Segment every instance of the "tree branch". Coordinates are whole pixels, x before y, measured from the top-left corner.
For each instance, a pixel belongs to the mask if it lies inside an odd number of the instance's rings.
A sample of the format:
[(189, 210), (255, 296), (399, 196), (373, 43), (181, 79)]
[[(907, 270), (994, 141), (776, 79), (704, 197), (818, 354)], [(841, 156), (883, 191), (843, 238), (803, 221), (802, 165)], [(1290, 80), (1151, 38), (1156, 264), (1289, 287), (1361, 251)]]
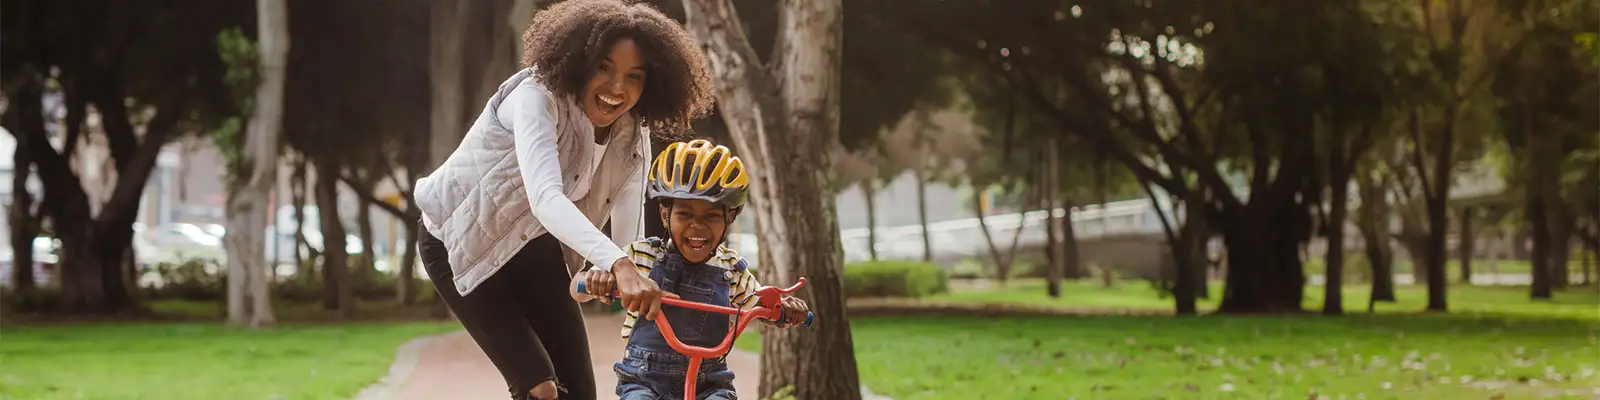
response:
[(75, 84), (70, 85), (63, 85), (63, 95), (65, 99), (67, 109), (65, 125), (67, 130), (62, 150), (62, 157), (70, 160), (78, 145), (83, 129), (83, 125), (86, 115), (86, 101)]
[(366, 186), (362, 185), (347, 174), (340, 173), (339, 179), (351, 188), (363, 202), (377, 206), (384, 211), (399, 219), (405, 219), (405, 215), (404, 211), (395, 206), (375, 197), (374, 193)]

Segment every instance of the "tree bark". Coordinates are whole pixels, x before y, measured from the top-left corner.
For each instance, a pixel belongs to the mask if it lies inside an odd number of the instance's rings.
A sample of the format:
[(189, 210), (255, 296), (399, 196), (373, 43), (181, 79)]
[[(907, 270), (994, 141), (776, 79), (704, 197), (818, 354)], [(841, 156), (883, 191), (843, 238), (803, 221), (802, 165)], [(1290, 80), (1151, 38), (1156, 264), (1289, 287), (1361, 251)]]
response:
[(813, 329), (780, 330), (762, 326), (762, 373), (759, 397), (765, 398), (786, 387), (793, 387), (793, 396), (803, 399), (857, 400), (861, 397), (849, 321), (844, 312), (842, 254), (834, 203), (826, 188), (832, 187), (826, 155), (837, 140), (839, 119), (839, 79), (842, 33), (841, 0), (788, 0), (781, 2), (775, 65), (764, 65), (751, 46), (730, 0), (683, 0), (688, 27), (706, 52), (709, 68), (716, 82), (718, 109), (752, 175), (752, 198), (748, 213), (753, 216), (760, 246), (758, 269), (768, 285), (783, 285), (803, 275), (810, 283), (797, 295), (810, 301), (817, 319)]
[[(307, 198), (307, 161), (303, 155), (294, 160), (290, 181), (291, 206), (293, 211), (294, 224), (293, 235), (293, 258), (296, 277), (302, 279), (308, 279), (314, 275), (312, 264), (307, 262), (308, 258), (313, 261), (317, 258), (312, 249), (304, 245), (306, 241), (304, 235), (305, 215), (304, 210)], [(274, 210), (271, 214), (275, 219), (278, 211)], [(273, 232), (274, 237), (279, 233)]]
[(1530, 298), (1537, 300), (1548, 300), (1553, 297), (1550, 261), (1550, 236), (1549, 223), (1546, 217), (1546, 204), (1543, 200), (1541, 191), (1531, 181), (1525, 189), (1525, 209), (1526, 217), (1532, 226), (1531, 232), (1533, 249), (1530, 259), (1531, 271)]
[[(1426, 311), (1443, 312), (1448, 311), (1448, 282), (1445, 262), (1448, 257), (1445, 244), (1448, 231), (1449, 215), (1447, 205), (1452, 172), (1457, 110), (1456, 105), (1450, 105), (1445, 112), (1447, 119), (1441, 133), (1441, 142), (1438, 146), (1434, 160), (1432, 185), (1427, 188), (1430, 193), (1426, 197), (1428, 224), (1428, 233), (1426, 259), (1426, 271), (1428, 299)], [(1417, 143), (1420, 150), (1421, 143)]]
[(933, 258), (931, 238), (931, 234), (928, 230), (928, 224), (926, 190), (926, 178), (923, 171), (912, 171), (915, 180), (916, 192), (918, 207), (918, 215), (921, 235), (922, 239), (923, 259), (924, 262), (933, 262)]
[[(34, 211), (33, 196), (28, 190), (27, 185), (28, 178), (32, 175), (32, 164), (28, 151), (19, 150), (13, 154), (14, 161), (12, 189), (12, 202), (9, 209), (10, 243), (13, 251), (12, 268), (10, 280), (13, 291), (25, 299), (30, 297), (35, 290), (34, 260), (33, 241), (38, 234), (39, 222)], [(4, 116), (8, 119), (18, 113), (14, 112)], [(7, 126), (16, 126), (7, 121)]]
[(1080, 279), (1088, 276), (1081, 259), (1081, 254), (1075, 231), (1075, 227), (1072, 221), (1072, 211), (1077, 205), (1069, 199), (1060, 205), (1065, 214), (1059, 222), (1062, 235), (1061, 249), (1063, 261), (1063, 274), (1065, 278), (1074, 279)]
[(1393, 259), (1393, 252), (1387, 220), (1389, 212), (1383, 178), (1373, 176), (1377, 172), (1370, 170), (1365, 174), (1357, 174), (1356, 179), (1361, 198), (1361, 205), (1356, 211), (1358, 215), (1356, 225), (1361, 234), (1364, 243), (1363, 248), (1372, 272), (1371, 293), (1369, 301), (1369, 312), (1376, 302), (1395, 302)]
[(1208, 243), (1211, 236), (1211, 228), (1205, 214), (1205, 206), (1203, 202), (1190, 202), (1186, 201), (1182, 203), (1186, 206), (1184, 225), (1180, 234), (1180, 238), (1185, 247), (1185, 255), (1186, 263), (1177, 265), (1190, 270), (1187, 274), (1194, 299), (1210, 299), (1208, 268), (1209, 264)]
[(1228, 314), (1269, 313), (1298, 312), (1302, 310), (1303, 282), (1303, 266), (1298, 255), (1298, 240), (1289, 234), (1261, 235), (1263, 231), (1294, 231), (1305, 224), (1303, 210), (1293, 210), (1288, 207), (1273, 207), (1257, 206), (1257, 201), (1269, 203), (1268, 199), (1253, 199), (1242, 211), (1214, 219), (1222, 233), (1227, 255), (1226, 289), (1218, 312)]
[[(1056, 145), (1056, 140), (1052, 137), (1044, 147), (1045, 161), (1038, 185), (1043, 194), (1040, 198), (1043, 202), (1042, 207), (1046, 213), (1045, 225), (1047, 239), (1045, 247), (1047, 258), (1047, 295), (1052, 298), (1059, 298), (1061, 294), (1061, 282), (1063, 278), (1063, 255), (1058, 233), (1060, 229), (1061, 220), (1055, 217), (1055, 211), (1060, 207), (1059, 168), (1059, 149)], [(1066, 217), (1070, 221), (1070, 211)]]
[(1025, 229), (1020, 223), (1015, 229), (1007, 252), (1002, 253), (993, 239), (986, 220), (989, 208), (986, 199), (987, 189), (974, 189), (975, 213), (994, 262), (996, 278), (1001, 285), (1005, 285), (1009, 280), (1012, 270), (1013, 262), (1016, 258), (1016, 249), (1021, 232)]
[(870, 178), (861, 182), (861, 186), (866, 204), (867, 218), (867, 229), (868, 237), (867, 246), (871, 261), (878, 261), (878, 256), (876, 245), (878, 242), (876, 234), (876, 227), (875, 192), (873, 179)]
[(465, 75), (464, 38), (467, 34), (471, 13), (471, 2), (463, 0), (440, 0), (432, 3), (430, 30), (432, 42), (429, 47), (431, 102), (430, 167), (438, 166), (452, 153), (459, 144), (467, 128), (464, 124), (465, 102)]
[[(1549, 275), (1553, 289), (1564, 289), (1570, 286), (1571, 274), (1569, 263), (1571, 254), (1570, 240), (1574, 223), (1569, 207), (1562, 199), (1558, 188), (1559, 182), (1553, 182), (1544, 187), (1556, 188), (1548, 191), (1545, 196), (1548, 203), (1546, 210), (1549, 221), (1548, 228), (1550, 229), (1549, 238), (1550, 248)], [(1557, 172), (1548, 177), (1552, 181), (1557, 181), (1561, 173)]]
[(1344, 230), (1348, 207), (1348, 185), (1350, 174), (1345, 165), (1345, 150), (1341, 144), (1336, 143), (1331, 149), (1333, 162), (1329, 164), (1331, 202), (1326, 225), (1325, 278), (1323, 315), (1340, 315), (1344, 313), (1342, 296), (1344, 269)]
[[(361, 254), (362, 258), (360, 265), (355, 266), (359, 268), (354, 275), (356, 281), (365, 281), (374, 277), (377, 272), (375, 268), (376, 260), (376, 253), (373, 248), (373, 230), (371, 220), (371, 205), (362, 202), (358, 207), (357, 226), (362, 248)], [(374, 193), (375, 179), (367, 178), (366, 182), (362, 182), (364, 187), (356, 189), (364, 191), (369, 194)]]
[(1555, 176), (1556, 172), (1548, 170), (1549, 164), (1538, 159), (1547, 155), (1549, 145), (1540, 132), (1536, 130), (1533, 124), (1531, 103), (1524, 97), (1520, 104), (1524, 111), (1521, 126), (1525, 144), (1526, 156), (1523, 161), (1526, 175), (1524, 208), (1529, 222), (1532, 242), (1530, 298), (1537, 300), (1550, 300), (1553, 296), (1553, 269), (1550, 262), (1554, 259), (1551, 255), (1552, 247), (1551, 205), (1556, 202), (1549, 198), (1552, 191), (1545, 176)]
[[(417, 289), (415, 285), (416, 268), (421, 212), (414, 202), (414, 193), (408, 189), (405, 198), (406, 203), (405, 217), (401, 224), (405, 227), (404, 255), (399, 270), (399, 281), (396, 294), (400, 303), (408, 306), (415, 302)], [(404, 144), (406, 153), (405, 166), (407, 182), (413, 183), (427, 167), (429, 148), (424, 145), (425, 141), (414, 139)], [(413, 131), (415, 136), (426, 136), (428, 131)], [(646, 218), (647, 222), (653, 218)], [(646, 208), (647, 212), (652, 208)]]
[(234, 325), (246, 325), (256, 329), (274, 326), (276, 322), (272, 308), (267, 271), (272, 267), (266, 255), (265, 240), (260, 236), (266, 231), (271, 214), (271, 194), (278, 181), (279, 144), (283, 109), (284, 85), (289, 41), (287, 3), (283, 0), (257, 0), (259, 49), (263, 68), (263, 79), (256, 89), (254, 107), (247, 129), (243, 165), (249, 175), (237, 177), (238, 186), (233, 190), (228, 202), (229, 233), (225, 236), (229, 263), (228, 288), (228, 322)]
[(346, 231), (338, 215), (338, 205), (337, 186), (338, 166), (334, 160), (315, 160), (317, 168), (315, 193), (321, 227), (323, 247), (324, 308), (331, 310), (337, 310), (342, 317), (349, 319), (354, 317), (355, 309), (350, 272), (348, 266), (348, 253), (346, 249)]
[(1458, 254), (1460, 275), (1461, 283), (1465, 285), (1472, 285), (1472, 260), (1474, 256), (1474, 249), (1477, 236), (1473, 229), (1474, 211), (1472, 207), (1464, 207), (1460, 212), (1458, 248)]

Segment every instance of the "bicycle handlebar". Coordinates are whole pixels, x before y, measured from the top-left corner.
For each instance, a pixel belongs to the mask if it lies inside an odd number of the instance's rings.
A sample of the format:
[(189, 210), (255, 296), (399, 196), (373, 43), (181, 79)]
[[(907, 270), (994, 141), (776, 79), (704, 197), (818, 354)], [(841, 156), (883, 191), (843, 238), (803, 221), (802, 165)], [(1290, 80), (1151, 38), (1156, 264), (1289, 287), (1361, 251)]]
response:
[[(673, 298), (663, 297), (661, 300), (663, 304), (731, 315), (738, 315), (741, 310)], [(768, 295), (776, 294), (780, 295), (794, 292), (805, 283), (805, 278), (800, 278), (797, 284), (787, 289), (781, 289), (769, 286), (763, 287), (757, 290), (760, 305), (759, 308), (772, 308), (766, 300)], [(576, 289), (577, 294), (593, 295), (586, 290), (586, 282), (578, 281)], [(779, 313), (777, 318), (765, 318), (771, 320), (782, 321), (786, 320), (785, 309), (781, 307), (776, 307)], [(814, 317), (814, 313), (808, 312), (802, 327), (811, 327)], [(620, 294), (614, 289), (610, 297), (615, 298), (620, 298)], [(779, 299), (772, 302), (777, 303)]]

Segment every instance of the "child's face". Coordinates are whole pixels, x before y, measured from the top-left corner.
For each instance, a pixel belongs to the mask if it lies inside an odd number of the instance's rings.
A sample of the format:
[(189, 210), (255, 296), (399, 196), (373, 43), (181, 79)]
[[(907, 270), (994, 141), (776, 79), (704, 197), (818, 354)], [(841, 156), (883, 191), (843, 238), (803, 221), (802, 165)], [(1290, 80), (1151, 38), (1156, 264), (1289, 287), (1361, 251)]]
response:
[(660, 207), (661, 217), (680, 253), (690, 262), (704, 262), (710, 258), (724, 236), (731, 218), (724, 206), (701, 200), (672, 199), (670, 205), (664, 204)]

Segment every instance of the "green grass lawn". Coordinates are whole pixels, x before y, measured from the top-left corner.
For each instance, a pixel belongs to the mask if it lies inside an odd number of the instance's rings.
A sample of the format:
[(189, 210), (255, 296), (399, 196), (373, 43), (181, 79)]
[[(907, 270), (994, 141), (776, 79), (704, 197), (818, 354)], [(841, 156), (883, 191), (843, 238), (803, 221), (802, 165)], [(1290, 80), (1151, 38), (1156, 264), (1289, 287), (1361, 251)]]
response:
[[(1588, 291), (1560, 293), (1552, 303), (1530, 303), (1525, 288), (1458, 288), (1451, 296), (1456, 313), (1440, 315), (1414, 313), (1424, 305), (1422, 288), (1405, 287), (1399, 292), (1400, 303), (1380, 305), (1378, 314), (1365, 314), (1365, 289), (1346, 292), (1351, 316), (1332, 318), (1312, 315), (1272, 317), (1207, 316), (1192, 318), (1133, 316), (997, 317), (916, 316), (853, 318), (851, 322), (862, 382), (873, 391), (900, 399), (989, 398), (1041, 399), (1272, 398), (1292, 399), (1319, 398), (1376, 399), (1485, 399), (1498, 394), (1511, 398), (1595, 398), (1600, 381), (1600, 297)], [(1024, 282), (1000, 289), (956, 292), (938, 297), (936, 301), (1171, 309), (1171, 301), (1158, 299), (1142, 281), (1104, 289), (1085, 283), (1068, 285), (1061, 300), (1048, 299), (1039, 282)], [(748, 350), (759, 350), (760, 342), (753, 330), (738, 345)], [(1320, 288), (1308, 288), (1308, 305), (1321, 303)]]
[[(1162, 299), (1148, 283), (1143, 281), (1120, 281), (1110, 288), (1101, 287), (1098, 283), (1087, 281), (1069, 281), (1064, 284), (1061, 299), (1050, 298), (1046, 294), (1045, 283), (1040, 280), (1019, 280), (1002, 287), (983, 290), (957, 290), (931, 297), (929, 301), (1000, 304), (1020, 304), (1040, 306), (1098, 307), (1172, 310), (1175, 306), (1172, 298)], [(1591, 288), (1578, 288), (1556, 293), (1552, 301), (1530, 302), (1527, 287), (1501, 286), (1464, 286), (1455, 284), (1448, 297), (1451, 312), (1466, 314), (1502, 314), (1523, 317), (1543, 317), (1600, 320), (1600, 295)], [(1426, 305), (1426, 288), (1421, 286), (1399, 286), (1396, 291), (1397, 302), (1377, 303), (1377, 312), (1411, 312), (1423, 310)], [(1371, 288), (1362, 284), (1346, 286), (1342, 292), (1344, 309), (1348, 313), (1366, 313)], [(1324, 300), (1324, 286), (1306, 286), (1304, 306), (1309, 310), (1321, 310)], [(1223, 287), (1220, 283), (1213, 283), (1210, 288), (1211, 298), (1199, 300), (1198, 305), (1203, 312), (1215, 309), (1221, 298)]]
[[(37, 324), (6, 323), (0, 329), (0, 399), (347, 399), (385, 375), (399, 345), (415, 337), (461, 329), (454, 321), (423, 322), (324, 324), (286, 324), (268, 331), (231, 330), (215, 319), (203, 322), (81, 323)], [(170, 316), (193, 318), (216, 317), (213, 303), (153, 302), (151, 307)], [(312, 305), (280, 307), (282, 320), (319, 319), (324, 312)], [(374, 306), (368, 309), (370, 316), (381, 317)]]

